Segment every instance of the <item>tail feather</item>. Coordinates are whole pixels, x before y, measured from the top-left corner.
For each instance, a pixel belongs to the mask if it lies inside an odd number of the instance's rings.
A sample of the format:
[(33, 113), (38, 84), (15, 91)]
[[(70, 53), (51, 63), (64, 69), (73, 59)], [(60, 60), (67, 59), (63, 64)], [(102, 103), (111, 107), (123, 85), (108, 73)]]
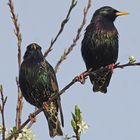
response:
[(45, 116), (48, 122), (48, 125), (50, 137), (61, 136), (63, 135), (62, 128), (61, 130), (60, 122), (58, 118), (58, 110), (55, 103), (53, 102), (51, 102), (47, 107), (47, 105), (43, 107), (45, 108), (44, 111)]
[(107, 93), (107, 88), (109, 85), (111, 79), (112, 73), (112, 72), (107, 69), (102, 69), (104, 70), (98, 71), (93, 75), (90, 76), (91, 83), (93, 84), (93, 90), (94, 92), (98, 92), (99, 91), (103, 93)]
[(62, 108), (60, 99), (60, 97), (57, 101), (59, 107), (60, 113), (61, 123), (64, 128), (64, 120)]

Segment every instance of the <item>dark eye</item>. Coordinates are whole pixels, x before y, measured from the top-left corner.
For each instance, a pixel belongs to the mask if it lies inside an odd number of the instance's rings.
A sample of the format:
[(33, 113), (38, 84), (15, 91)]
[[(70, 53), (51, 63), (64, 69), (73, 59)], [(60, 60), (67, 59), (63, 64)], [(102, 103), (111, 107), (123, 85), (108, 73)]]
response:
[(31, 51), (31, 47), (29, 47), (28, 46), (27, 51)]

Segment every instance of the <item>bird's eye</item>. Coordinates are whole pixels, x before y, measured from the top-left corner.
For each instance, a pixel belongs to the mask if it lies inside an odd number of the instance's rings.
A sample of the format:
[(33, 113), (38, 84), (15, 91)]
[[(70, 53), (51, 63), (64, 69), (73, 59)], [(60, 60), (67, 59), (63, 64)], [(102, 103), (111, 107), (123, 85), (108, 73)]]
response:
[(29, 48), (28, 46), (27, 51), (31, 51), (32, 50), (30, 46)]

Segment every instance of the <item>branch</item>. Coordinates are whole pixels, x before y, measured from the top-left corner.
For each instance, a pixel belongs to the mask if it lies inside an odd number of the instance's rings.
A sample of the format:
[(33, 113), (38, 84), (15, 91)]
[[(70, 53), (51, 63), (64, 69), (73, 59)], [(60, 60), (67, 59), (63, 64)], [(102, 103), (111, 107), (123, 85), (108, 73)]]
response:
[(132, 63), (128, 62), (128, 63), (120, 65), (120, 63), (118, 63), (113, 67), (116, 68), (122, 68), (122, 69), (129, 66), (140, 66), (140, 62)]
[(75, 138), (77, 137), (73, 135), (74, 136), (68, 137), (68, 135), (65, 135), (64, 140), (69, 140)]
[(20, 88), (18, 78), (16, 78), (16, 81), (18, 93), (17, 105), (16, 110), (16, 118), (15, 123), (16, 121), (16, 127), (19, 128), (21, 124), (21, 118), (23, 106), (23, 98)]
[(12, 0), (9, 0), (9, 3), (8, 3), (10, 10), (12, 20), (15, 27), (14, 32), (17, 38), (18, 44), (17, 43), (18, 47), (18, 63), (20, 69), (21, 59), (21, 46), (22, 38), (20, 30), (20, 24), (18, 22), (18, 16), (16, 16), (14, 9), (14, 4)]
[[(30, 117), (28, 117), (28, 119), (19, 127), (21, 128), (17, 128), (19, 129), (15, 132), (17, 133), (13, 133), (7, 138), (4, 140), (11, 140), (15, 135), (19, 134), (24, 127), (31, 121)], [(34, 112), (33, 111), (34, 116), (37, 116), (42, 110), (43, 112), (43, 108), (41, 108), (39, 109)]]
[[(48, 104), (52, 101), (56, 99), (60, 96), (65, 93), (66, 89), (67, 90), (73, 85), (77, 82), (78, 82), (77, 77), (77, 76), (74, 78), (72, 78), (74, 79), (61, 90), (58, 92), (59, 93), (54, 95), (47, 101), (47, 105)], [(14, 136), (15, 135), (21, 132), (21, 131), (31, 120), (30, 116), (19, 128), (16, 133), (14, 133), (5, 140), (11, 140)], [(120, 63), (115, 64), (114, 69), (119, 68), (124, 68), (130, 66), (140, 66), (140, 62), (136, 63), (131, 64), (133, 63), (128, 63), (120, 65)], [(85, 78), (88, 78), (86, 77), (92, 74), (96, 74), (96, 73), (101, 71), (104, 70), (108, 69), (107, 66), (105, 67), (103, 67), (95, 71), (92, 71), (92, 69), (87, 70), (89, 71), (85, 71), (82, 73), (86, 73)], [(40, 108), (36, 110), (36, 111), (32, 113), (30, 113), (34, 115), (35, 118), (39, 113), (43, 111), (43, 108)]]
[(5, 106), (7, 99), (7, 97), (4, 97), (3, 92), (3, 88), (1, 84), (0, 86), (0, 93), (1, 99), (0, 110), (2, 118), (2, 130), (3, 128), (2, 133), (2, 140), (5, 140), (5, 129), (6, 131), (5, 122), (5, 117), (4, 112)]
[(73, 8), (77, 5), (77, 1), (76, 0), (72, 0), (71, 4), (65, 19), (62, 21), (61, 26), (55, 38), (51, 40), (51, 42), (49, 48), (45, 51), (44, 56), (44, 57), (48, 57), (46, 56), (50, 53), (48, 52), (51, 52), (53, 48), (52, 48), (54, 44), (55, 43), (62, 32), (63, 31), (66, 24), (69, 20), (70, 19), (70, 15), (72, 11)]
[[(47, 104), (54, 100), (55, 99), (56, 99), (61, 95), (74, 84), (77, 80), (74, 78), (69, 84), (62, 89), (59, 93), (54, 96), (51, 97), (47, 102)], [(7, 138), (5, 139), (7, 140), (11, 140), (15, 135), (19, 134), (24, 127), (31, 121), (31, 117), (27, 117), (29, 118), (20, 126), (16, 132), (17, 133), (14, 133), (10, 136)], [(34, 114), (33, 115), (35, 118), (39, 113), (43, 111), (43, 108), (40, 108), (38, 109), (34, 112), (30, 114)]]
[(86, 22), (86, 17), (89, 10), (91, 6), (91, 0), (88, 0), (88, 4), (87, 7), (84, 8), (84, 13), (82, 22), (79, 28), (78, 28), (76, 36), (73, 40), (72, 44), (71, 44), (69, 48), (68, 46), (68, 48), (64, 50), (64, 52), (57, 63), (55, 67), (55, 72), (57, 72), (61, 64), (67, 57), (72, 51), (76, 45), (78, 40), (79, 40), (79, 39), (81, 35), (80, 35), (83, 28)]
[[(18, 17), (15, 13), (14, 8), (14, 4), (12, 0), (9, 0), (8, 7), (9, 5), (12, 20), (15, 28), (14, 31), (15, 34), (17, 38), (18, 54), (18, 67), (20, 70), (21, 60), (21, 48), (22, 36), (20, 30), (20, 24), (18, 22)], [(17, 102), (16, 115), (16, 127), (18, 128), (21, 124), (21, 116), (23, 103), (22, 98), (23, 98), (22, 96), (18, 82), (18, 78), (16, 78), (16, 80), (18, 91), (18, 98)]]

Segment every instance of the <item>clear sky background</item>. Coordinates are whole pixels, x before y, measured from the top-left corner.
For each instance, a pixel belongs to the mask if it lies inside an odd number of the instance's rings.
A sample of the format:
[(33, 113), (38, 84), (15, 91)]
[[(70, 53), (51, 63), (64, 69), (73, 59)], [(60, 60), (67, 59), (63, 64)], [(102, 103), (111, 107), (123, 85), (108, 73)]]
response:
[[(136, 140), (140, 139), (140, 85), (140, 80), (139, 76), (140, 72), (140, 67), (127, 67), (126, 69), (115, 69), (107, 94), (97, 93), (92, 93), (92, 86), (87, 78), (85, 85), (77, 83), (69, 89), (66, 93), (62, 95), (62, 103), (65, 122), (65, 126), (63, 130), (65, 134), (73, 135), (70, 123), (71, 117), (71, 113), (74, 109), (74, 105), (78, 105), (81, 109), (85, 120), (90, 126), (87, 132), (82, 135), (81, 139), (86, 140)], [(15, 8), (19, 18), (22, 36), (22, 57), (26, 49), (26, 46), (33, 42), (37, 42), (42, 48), (44, 52), (50, 44), (51, 38), (55, 36), (60, 26), (61, 22), (66, 15), (68, 9), (71, 2), (71, 0), (62, 0), (58, 1), (54, 0), (43, 0), (39, 1), (31, 0), (14, 0)], [(2, 84), (4, 88), (4, 94), (9, 97), (6, 106), (6, 124), (8, 128), (14, 126), (15, 122), (15, 110), (17, 99), (17, 90), (15, 78), (18, 74), (17, 55), (17, 41), (13, 31), (13, 25), (12, 23), (8, 5), (7, 6), (8, 0), (1, 0), (0, 3), (0, 66), (0, 84)], [(131, 1), (133, 0), (119, 0), (115, 1), (109, 0), (101, 0), (99, 1), (93, 1), (92, 6), (88, 14), (86, 26), (88, 25), (95, 10), (106, 5), (111, 6), (121, 11), (127, 11), (131, 14), (122, 17), (118, 17), (115, 24), (119, 32), (119, 55), (118, 62), (124, 63), (128, 62), (128, 58), (130, 55), (134, 55), (137, 61), (140, 61), (140, 38), (139, 34), (140, 30), (140, 0)], [(67, 48), (72, 42), (73, 38), (76, 34), (77, 29), (81, 23), (83, 15), (83, 7), (87, 4), (87, 0), (79, 0), (77, 5), (71, 15), (69, 22), (66, 26), (64, 31), (54, 46), (54, 49), (47, 58), (51, 65), (54, 66), (60, 57), (66, 47)], [(75, 49), (61, 66), (57, 74), (57, 77), (60, 89), (61, 89), (73, 79), (77, 75), (86, 69), (80, 53), (81, 43), (84, 33), (83, 29), (81, 37)], [(49, 140), (48, 127), (43, 112), (37, 116), (37, 121), (32, 127), (37, 140)], [(28, 118), (29, 113), (33, 111), (35, 108), (24, 100), (24, 106), (22, 119), (23, 121)], [(60, 136), (53, 139), (62, 139)]]

